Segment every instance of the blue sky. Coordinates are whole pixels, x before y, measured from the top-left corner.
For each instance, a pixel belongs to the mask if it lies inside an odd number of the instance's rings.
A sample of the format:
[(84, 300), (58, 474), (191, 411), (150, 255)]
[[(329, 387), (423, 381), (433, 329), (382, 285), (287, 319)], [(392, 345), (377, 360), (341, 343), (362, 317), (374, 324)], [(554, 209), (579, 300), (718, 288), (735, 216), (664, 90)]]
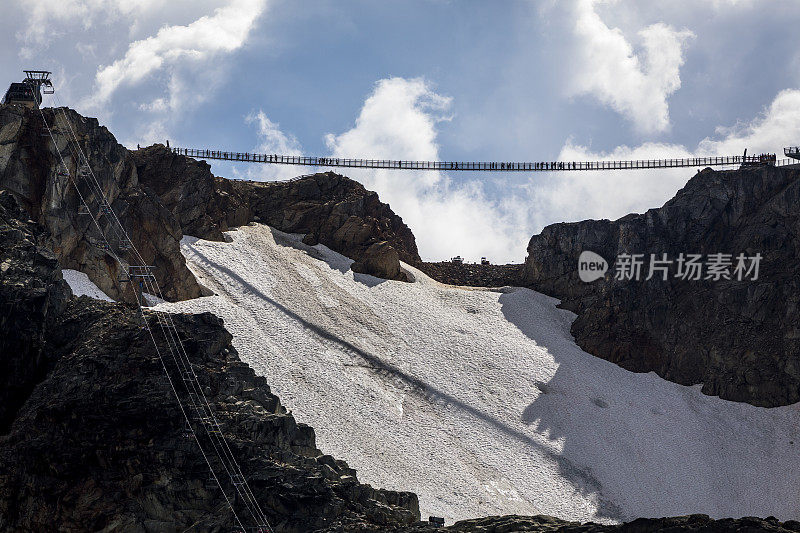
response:
[[(323, 155), (417, 159), (476, 160), (538, 160), (738, 154), (746, 147), (752, 151), (781, 151), (784, 145), (800, 143), (800, 3), (795, 1), (685, 0), (658, 3), (617, 0), (499, 1), (196, 0), (165, 3), (154, 0), (40, 0), (35, 3), (13, 2), (0, 23), (0, 65), (8, 83), (19, 78), (23, 67), (52, 69), (61, 103), (100, 119), (128, 147), (171, 139), (172, 145)], [(441, 259), (460, 254), (472, 260), (485, 255), (496, 261), (522, 261), (529, 237), (551, 222), (614, 217), (662, 205), (689, 179), (696, 169), (661, 172), (534, 174), (464, 174), (355, 171), (346, 173), (379, 193), (414, 230), (424, 259)], [(211, 164), (217, 175), (254, 179), (283, 179), (309, 170)]]

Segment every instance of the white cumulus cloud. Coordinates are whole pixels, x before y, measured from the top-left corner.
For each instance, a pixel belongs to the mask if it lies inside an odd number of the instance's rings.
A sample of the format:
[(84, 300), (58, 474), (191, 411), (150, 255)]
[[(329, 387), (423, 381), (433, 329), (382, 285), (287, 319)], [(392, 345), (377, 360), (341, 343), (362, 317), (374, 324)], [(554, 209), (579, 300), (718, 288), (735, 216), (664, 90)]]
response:
[[(347, 174), (363, 183), (367, 188), (378, 192), (382, 200), (390, 204), (414, 232), (421, 255), (425, 260), (439, 260), (461, 255), (471, 260), (486, 256), (495, 262), (520, 261), (524, 258), (524, 248), (529, 236), (526, 205), (515, 202), (489, 199), (478, 181), (471, 180), (465, 175), (452, 176), (435, 171), (348, 170)], [(372, 93), (366, 100), (352, 129), (338, 135), (329, 134), (325, 139), (334, 157), (358, 157), (384, 159), (439, 160), (436, 122), (447, 120), (451, 99), (438, 94), (422, 79), (389, 78), (377, 82)]]
[(779, 152), (779, 158), (783, 147), (800, 144), (800, 89), (785, 89), (779, 93), (761, 115), (748, 123), (738, 124), (731, 127), (717, 127), (717, 134), (720, 139), (707, 138), (699, 143), (699, 152), (718, 154), (735, 153), (740, 153), (744, 147), (748, 148), (750, 153), (767, 152)]
[[(485, 255), (495, 262), (518, 262), (524, 259), (527, 241), (545, 225), (556, 222), (619, 217), (662, 205), (684, 185), (696, 170), (691, 167), (659, 170), (534, 173), (525, 185), (509, 185), (500, 193), (489, 194), (482, 183), (469, 174), (403, 170), (336, 169), (376, 191), (411, 228), (416, 237), (421, 256), (426, 260), (439, 260), (461, 255), (473, 261)], [(437, 123), (448, 118), (451, 100), (438, 94), (422, 79), (389, 78), (378, 81), (364, 103), (352, 128), (340, 134), (327, 134), (326, 140), (332, 157), (420, 160), (440, 160)], [(780, 152), (785, 145), (800, 144), (800, 89), (783, 90), (762, 113), (748, 122), (717, 129), (714, 136), (703, 139), (692, 148), (676, 143), (647, 142), (637, 146), (621, 146), (600, 153), (567, 140), (557, 158), (562, 161), (583, 161), (684, 158), (706, 156), (740, 155), (746, 147), (750, 153)], [(247, 123), (257, 126), (259, 141), (255, 151), (299, 156), (303, 150), (295, 137), (286, 133), (261, 110), (247, 117)], [(283, 179), (318, 170), (304, 167), (254, 167), (238, 177), (249, 179)]]
[(91, 28), (100, 20), (106, 21), (121, 17), (128, 17), (147, 11), (161, 4), (156, 0), (37, 0), (24, 3), (27, 25), (17, 33), (17, 38), (29, 45), (43, 46), (48, 44), (53, 35), (62, 32), (64, 24), (73, 24), (78, 21), (84, 30)]
[(688, 41), (694, 34), (687, 29), (677, 30), (663, 23), (652, 24), (639, 31), (638, 36), (641, 43), (641, 50), (638, 54), (620, 29), (608, 27), (595, 9), (600, 0), (579, 0), (575, 3), (573, 12), (575, 41), (569, 88), (572, 95), (591, 95), (605, 105), (609, 106), (633, 122), (637, 129), (644, 133), (662, 132), (668, 129), (670, 124), (668, 98), (681, 86), (680, 69), (684, 62), (684, 49)]
[(257, 19), (266, 8), (266, 0), (231, 0), (226, 6), (216, 9), (212, 16), (203, 16), (187, 25), (174, 25), (162, 27), (154, 36), (132, 42), (123, 57), (99, 69), (95, 77), (96, 90), (93, 98), (95, 104), (101, 105), (107, 102), (121, 86), (138, 84), (158, 71), (166, 70), (172, 75), (169, 82), (170, 106), (175, 109), (186, 91), (180, 78), (173, 73), (193, 64), (204, 64), (221, 54), (233, 52), (244, 44)]
[[(545, 225), (556, 222), (619, 217), (662, 205), (676, 194), (697, 169), (677, 168), (657, 170), (535, 173), (525, 186), (510, 186), (499, 196), (489, 197), (481, 183), (461, 174), (382, 170), (348, 170), (348, 174), (379, 194), (414, 231), (422, 257), (427, 260), (445, 259), (458, 254), (473, 260), (486, 255), (496, 262), (519, 261), (524, 258), (527, 241)], [(422, 80), (393, 78), (380, 81), (365, 102), (353, 128), (341, 134), (326, 137), (333, 156), (439, 160), (436, 123), (449, 108), (450, 101), (439, 96)], [(800, 144), (800, 89), (783, 90), (762, 113), (748, 122), (717, 130), (714, 136), (706, 138), (693, 147), (675, 143), (647, 142), (637, 146), (620, 146), (609, 151), (597, 152), (567, 140), (557, 158), (562, 161), (659, 159), (739, 155), (748, 147), (749, 153), (780, 152), (785, 145)]]

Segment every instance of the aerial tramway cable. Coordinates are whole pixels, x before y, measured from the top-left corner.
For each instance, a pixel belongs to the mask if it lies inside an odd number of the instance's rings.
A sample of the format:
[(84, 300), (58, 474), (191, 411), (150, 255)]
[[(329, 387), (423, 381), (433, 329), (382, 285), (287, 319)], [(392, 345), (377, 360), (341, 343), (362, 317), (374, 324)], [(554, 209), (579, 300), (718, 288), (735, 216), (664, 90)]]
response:
[[(221, 426), (210, 403), (203, 392), (171, 316), (165, 312), (153, 310), (176, 368), (180, 372), (191, 403), (191, 408), (195, 410), (224, 471), (230, 478), (235, 491), (241, 498), (258, 530), (274, 532), (258, 503), (221, 430)], [(102, 212), (109, 215), (109, 227), (117, 241), (133, 252), (140, 265), (128, 264), (128, 281), (134, 282), (133, 273), (138, 267), (141, 276), (140, 283), (149, 293), (164, 299), (160, 287), (108, 201), (83, 150), (63, 107), (59, 106), (64, 122), (70, 133), (67, 137), (67, 149), (76, 164), (76, 177), (84, 180), (90, 192), (100, 200)], [(143, 310), (147, 305), (144, 293), (140, 294), (134, 290), (143, 323), (143, 329), (147, 330), (189, 431), (196, 442), (215, 482), (220, 489), (232, 513), (235, 524), (243, 530), (244, 526), (225, 490), (192, 424), (192, 420), (185, 408)], [(36, 105), (61, 163), (63, 171), (70, 180), (105, 244), (104, 248), (117, 263), (124, 268), (127, 264), (120, 257), (103, 229), (67, 165), (41, 107)]]
[[(184, 378), (184, 384), (190, 383), (193, 390), (188, 390), (192, 408), (201, 413), (206, 410), (213, 420), (213, 427), (218, 430), (209, 430), (208, 423), (202, 423), (225, 471), (229, 475), (236, 491), (258, 523), (271, 530), (266, 517), (260, 509), (249, 486), (221, 432), (219, 423), (197, 380), (188, 357), (177, 334), (172, 318), (169, 314), (156, 311), (156, 316), (177, 369)], [(62, 115), (72, 135), (74, 143), (80, 155), (77, 161), (86, 167), (96, 187), (98, 196), (105, 199), (102, 189), (93, 172), (87, 158), (81, 149), (76, 135), (62, 106), (61, 109)], [(124, 237), (144, 265), (144, 260), (133, 245), (113, 209), (109, 211), (116, 223), (110, 226), (120, 241), (118, 230), (123, 231)], [(141, 277), (149, 293), (156, 294), (163, 299), (160, 289), (154, 276), (145, 275)], [(192, 394), (197, 398), (203, 398), (204, 407), (192, 398)], [(113, 246), (106, 237), (106, 245), (113, 250)], [(185, 380), (190, 370), (192, 379)], [(187, 424), (194, 434), (190, 419)], [(111, 255), (118, 259), (115, 251)], [(137, 292), (137, 302), (140, 297)], [(95, 224), (100, 226), (95, 219)]]
[[(222, 433), (220, 425), (210, 404), (200, 386), (182, 342), (177, 334), (173, 320), (169, 314), (156, 311), (156, 316), (165, 338), (176, 368), (183, 376), (192, 408), (198, 413), (198, 418), (201, 422), (226, 474), (230, 477), (235, 489), (258, 523), (264, 524), (267, 528), (271, 529), (265, 516), (258, 505), (256, 499)], [(62, 106), (59, 106), (65, 121), (71, 133), (81, 158), (81, 163), (87, 168), (100, 196), (104, 198), (101, 187), (80, 147), (77, 137)], [(139, 277), (149, 293), (164, 299), (155, 277), (145, 273)], [(119, 239), (118, 229), (122, 231), (126, 240), (144, 265), (143, 259), (131, 242), (115, 212), (110, 211), (116, 224), (112, 224), (112, 229)], [(187, 425), (192, 428), (191, 421), (187, 421)]]
[[(124, 266), (124, 262), (118, 256), (111, 246), (94, 215), (92, 214), (88, 204), (79, 189), (78, 185), (72, 177), (60, 152), (57, 147), (57, 144), (50, 128), (40, 108), (39, 110), (44, 123), (53, 142), (63, 166), (78, 194), (84, 206), (86, 206), (95, 225), (108, 246), (107, 250), (114, 259), (120, 264)], [(139, 299), (139, 295), (135, 292), (144, 326), (148, 332), (154, 345), (156, 352), (164, 370), (184, 418), (188, 422), (189, 418), (185, 410), (172, 380), (157, 343), (154, 335), (144, 314), (144, 306)], [(231, 509), (236, 524), (240, 527), (244, 527), (233, 506), (226, 494), (215, 474), (208, 458), (198, 438), (192, 428), (192, 433), (204, 458), (220, 488), (226, 501)], [(72, 147), (68, 147), (71, 153)]]
[[(188, 416), (185, 411), (176, 389), (164, 361), (152, 331), (145, 317), (142, 305), (137, 294), (137, 303), (139, 304), (140, 314), (143, 320), (144, 327), (148, 332), (153, 342), (157, 354), (184, 417), (188, 420)], [(80, 198), (83, 205), (89, 209), (89, 205), (80, 191), (78, 185), (72, 177), (59, 150), (51, 129), (48, 124), (41, 109), (39, 109), (43, 121), (50, 137), (53, 142), (62, 165), (76, 190)], [(106, 238), (97, 220), (89, 210), (90, 217), (108, 246), (110, 255), (120, 264), (125, 265), (117, 255)], [(223, 494), (230, 507), (236, 522), (240, 527), (243, 527), (241, 522), (232, 505), (223, 491)], [(194, 435), (203, 456), (210, 469), (210, 463), (196, 435)]]

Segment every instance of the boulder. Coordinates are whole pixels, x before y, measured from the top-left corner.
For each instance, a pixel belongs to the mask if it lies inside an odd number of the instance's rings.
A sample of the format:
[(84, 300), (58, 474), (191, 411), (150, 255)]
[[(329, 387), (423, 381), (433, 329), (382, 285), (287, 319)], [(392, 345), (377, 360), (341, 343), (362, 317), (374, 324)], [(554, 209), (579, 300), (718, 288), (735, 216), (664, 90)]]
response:
[(395, 280), (408, 281), (406, 274), (400, 269), (399, 256), (396, 250), (387, 241), (382, 241), (371, 245), (362, 253), (359, 261), (352, 264), (351, 269), (355, 272), (363, 273), (386, 279)]

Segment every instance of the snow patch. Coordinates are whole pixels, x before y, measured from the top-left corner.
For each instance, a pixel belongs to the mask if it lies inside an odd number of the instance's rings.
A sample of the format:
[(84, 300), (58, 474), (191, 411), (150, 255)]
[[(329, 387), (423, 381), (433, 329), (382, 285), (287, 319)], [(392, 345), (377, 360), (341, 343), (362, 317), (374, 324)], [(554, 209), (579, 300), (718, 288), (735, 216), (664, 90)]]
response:
[(166, 301), (157, 296), (144, 292), (142, 292), (143, 298), (147, 306), (154, 306), (165, 303)]
[(66, 269), (62, 269), (62, 274), (63, 278), (69, 285), (73, 293), (77, 296), (88, 296), (92, 298), (112, 302), (114, 301), (92, 282), (85, 273), (76, 270)]
[(348, 270), (352, 261), (322, 246), (303, 246), (299, 236), (285, 234), (262, 225), (250, 225), (229, 233), (231, 243), (184, 239), (181, 247), (191, 271), (216, 295), (183, 302), (160, 304), (159, 309), (192, 312), (211, 311), (223, 318), (240, 356), (264, 377), (297, 419), (315, 427), (319, 449), (345, 460), (359, 472), (359, 479), (376, 487), (417, 492), (423, 516), (444, 516), (448, 521), (494, 514), (548, 514), (571, 520), (611, 522), (636, 518), (706, 513), (713, 517), (768, 516), (790, 519), (800, 518), (800, 494), (795, 487), (800, 474), (800, 405), (765, 409), (702, 395), (699, 386), (685, 387), (661, 379), (654, 374), (635, 374), (579, 350), (568, 330), (575, 315), (556, 308), (557, 300), (527, 289), (471, 290), (439, 284), (411, 266), (413, 284), (368, 278)]

